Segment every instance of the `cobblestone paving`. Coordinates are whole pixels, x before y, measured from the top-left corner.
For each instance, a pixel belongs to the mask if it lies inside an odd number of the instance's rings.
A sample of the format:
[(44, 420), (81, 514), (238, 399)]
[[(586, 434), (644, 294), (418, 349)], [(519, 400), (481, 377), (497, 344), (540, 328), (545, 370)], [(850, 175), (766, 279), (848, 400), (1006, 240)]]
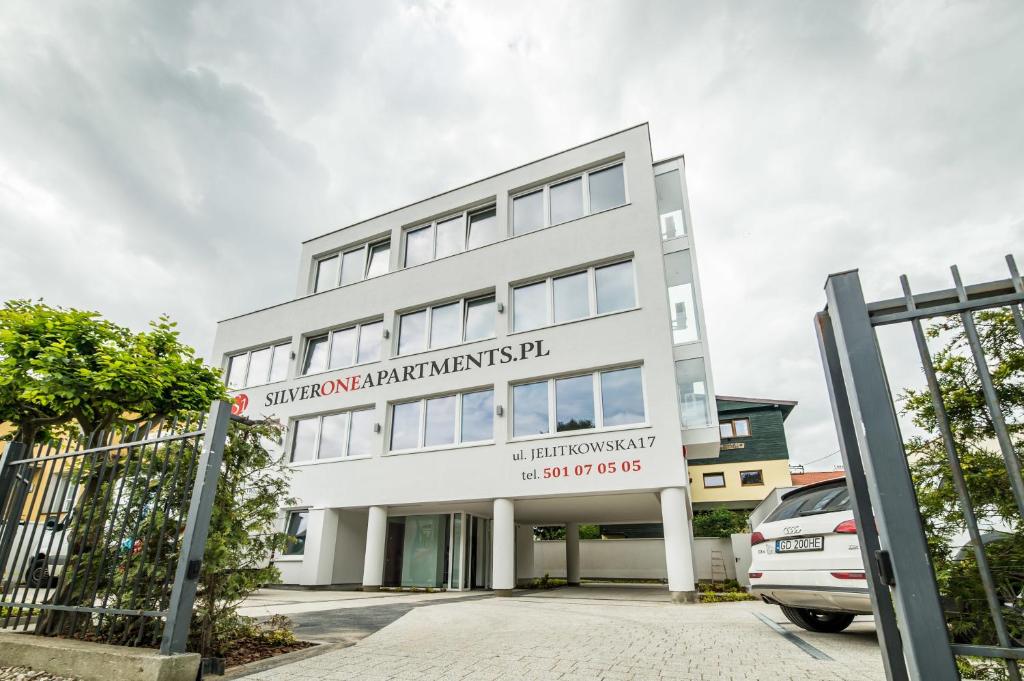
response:
[[(814, 635), (789, 625), (776, 607), (754, 602), (686, 606), (654, 602), (523, 596), (423, 605), (355, 645), (246, 677), (253, 681), (358, 680), (362, 681), (479, 680), (681, 680), (784, 680), (805, 681), (885, 679), (872, 622), (857, 623), (841, 635)], [(833, 659), (816, 660), (755, 617), (762, 612)]]

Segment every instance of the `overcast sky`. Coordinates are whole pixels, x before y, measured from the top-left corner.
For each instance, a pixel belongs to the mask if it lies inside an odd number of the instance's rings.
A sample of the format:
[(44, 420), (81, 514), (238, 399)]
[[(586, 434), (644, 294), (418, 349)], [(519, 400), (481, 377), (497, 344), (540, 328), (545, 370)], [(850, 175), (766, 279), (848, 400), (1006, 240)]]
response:
[(179, 321), (185, 339), (208, 355), (217, 320), (285, 299), (292, 295), (301, 240), (632, 125), (649, 120), (656, 159), (684, 152), (717, 393), (800, 400), (787, 427), (793, 460), (829, 468), (836, 445), (812, 324), (827, 273), (859, 267), (869, 298), (898, 295), (897, 275), (907, 272), (918, 289), (948, 285), (948, 265), (957, 262), (970, 282), (1004, 277), (1003, 254), (1024, 258), (1024, 2), (519, 2), (488, 5), (481, 2), (49, 2), (5, 0), (0, 15), (0, 298), (42, 297), (52, 304), (93, 309), (137, 329), (163, 311)]

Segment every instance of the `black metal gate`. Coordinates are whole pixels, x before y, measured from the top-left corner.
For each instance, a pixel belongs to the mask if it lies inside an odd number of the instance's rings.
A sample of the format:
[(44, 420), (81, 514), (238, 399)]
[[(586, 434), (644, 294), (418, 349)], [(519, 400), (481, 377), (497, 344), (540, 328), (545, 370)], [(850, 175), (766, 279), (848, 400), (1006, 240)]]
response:
[(184, 652), (220, 469), (230, 413), (229, 403), (216, 401), (209, 412), (103, 433), (89, 440), (37, 447), (30, 455), (22, 443), (9, 442), (0, 459), (0, 627), (126, 645), (157, 645), (163, 654)]
[[(1007, 425), (1007, 410), (1000, 404), (976, 326), (975, 312), (1008, 306), (1021, 339), (1024, 343), (1024, 319), (1020, 309), (1024, 299), (1024, 285), (1012, 256), (1006, 257), (1011, 278), (965, 287), (955, 266), (951, 269), (955, 288), (913, 295), (907, 277), (900, 277), (904, 297), (867, 304), (856, 270), (829, 276), (826, 286), (827, 308), (816, 315), (816, 326), (874, 609), (888, 679), (952, 680), (959, 678), (955, 655), (1003, 659), (1009, 679), (1021, 679), (1017, 661), (1024, 658), (1024, 650), (1011, 638), (1004, 616), (1006, 595), (998, 592), (986, 555), (976, 512), (977, 506), (965, 483), (962, 454), (952, 432), (922, 321), (957, 316), (962, 324), (984, 400), (1020, 517), (1024, 519), (1024, 477)], [(881, 325), (911, 324), (949, 468), (946, 472), (956, 494), (985, 593), (985, 604), (997, 639), (985, 645), (966, 645), (952, 642), (929, 553), (918, 502), (875, 329)]]

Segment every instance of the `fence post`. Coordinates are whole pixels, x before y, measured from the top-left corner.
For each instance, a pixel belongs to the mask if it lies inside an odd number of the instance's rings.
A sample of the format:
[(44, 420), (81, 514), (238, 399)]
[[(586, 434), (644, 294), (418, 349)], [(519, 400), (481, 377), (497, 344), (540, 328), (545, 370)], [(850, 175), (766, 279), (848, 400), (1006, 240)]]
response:
[(825, 370), (825, 376), (851, 501), (859, 536), (862, 559), (869, 585), (869, 593), (876, 618), (877, 632), (887, 679), (891, 681), (907, 681), (908, 677), (900, 635), (890, 592), (879, 571), (875, 556), (880, 547), (860, 450), (858, 446), (834, 336), (828, 313), (820, 311), (815, 318), (819, 347)]
[(0, 584), (3, 584), (4, 572), (9, 561), (9, 552), (17, 531), (20, 513), (22, 509), (23, 497), (15, 487), (17, 479), (17, 470), (13, 463), (21, 460), (25, 457), (27, 449), (24, 443), (11, 441), (7, 444), (0, 458)]
[(857, 444), (861, 456), (872, 507), (879, 531), (880, 547), (890, 558), (893, 581), (892, 595), (901, 634), (907, 668), (911, 678), (932, 681), (956, 681), (959, 677), (949, 645), (949, 637), (927, 548), (921, 518), (892, 399), (875, 334), (868, 312), (857, 271), (829, 275), (825, 288), (828, 308)]
[(217, 401), (212, 404), (207, 420), (203, 444), (198, 465), (179, 557), (160, 648), (160, 652), (165, 655), (184, 652), (190, 627), (199, 573), (205, 548), (220, 470), (230, 414), (230, 404), (225, 401)]

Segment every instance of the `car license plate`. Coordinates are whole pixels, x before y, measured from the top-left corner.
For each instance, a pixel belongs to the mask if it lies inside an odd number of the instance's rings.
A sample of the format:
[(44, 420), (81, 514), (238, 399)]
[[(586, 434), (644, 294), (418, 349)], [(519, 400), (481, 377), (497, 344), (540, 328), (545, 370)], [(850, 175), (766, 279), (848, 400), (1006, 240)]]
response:
[(814, 536), (812, 537), (802, 537), (787, 539), (780, 539), (775, 541), (775, 549), (776, 553), (789, 552), (814, 551), (819, 551), (823, 550), (823, 536)]

